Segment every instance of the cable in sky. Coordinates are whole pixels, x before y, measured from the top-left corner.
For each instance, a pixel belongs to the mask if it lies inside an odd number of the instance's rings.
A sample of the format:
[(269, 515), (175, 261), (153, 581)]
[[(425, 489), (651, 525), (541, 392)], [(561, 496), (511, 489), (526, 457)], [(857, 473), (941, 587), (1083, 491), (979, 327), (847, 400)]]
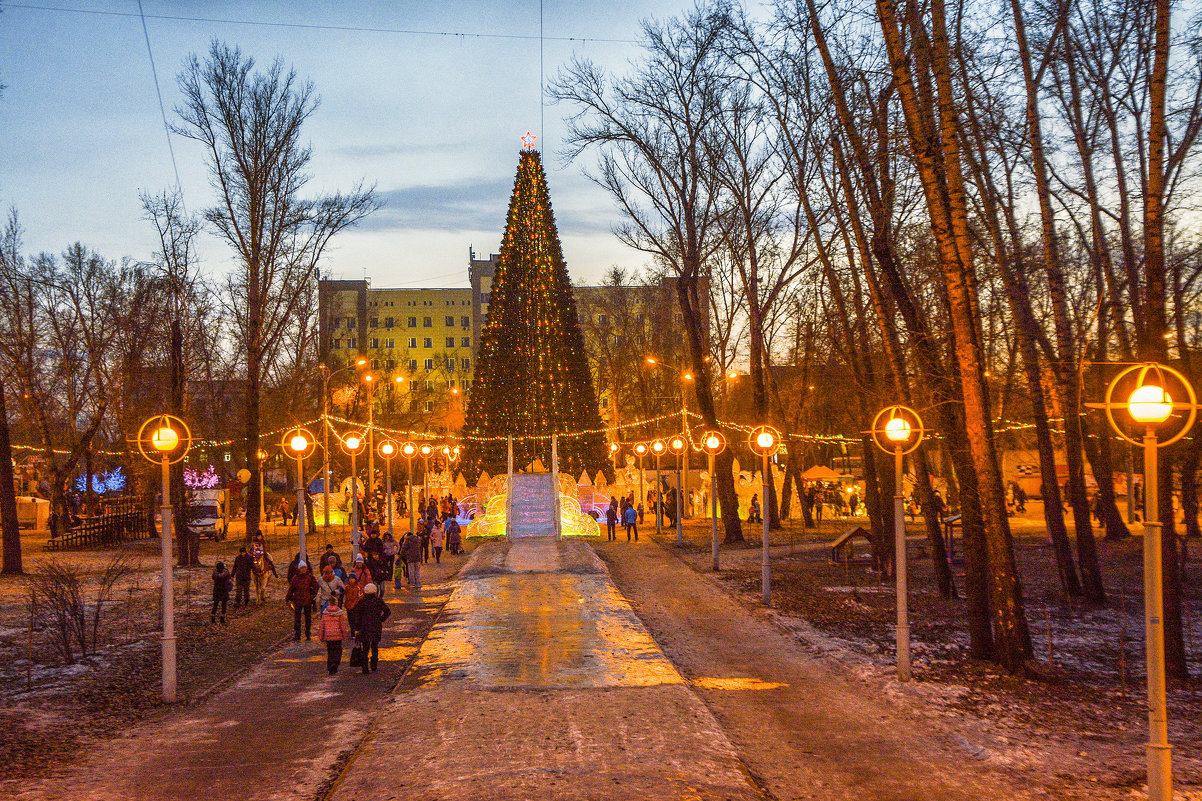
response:
[(159, 106), (174, 173), (177, 192), (180, 192), (182, 202), (182, 186), (171, 139), (169, 124), (166, 117), (165, 108), (157, 75), (157, 71), (149, 38), (145, 17), (143, 11), (142, 0), (138, 0), (139, 13), (143, 30)]

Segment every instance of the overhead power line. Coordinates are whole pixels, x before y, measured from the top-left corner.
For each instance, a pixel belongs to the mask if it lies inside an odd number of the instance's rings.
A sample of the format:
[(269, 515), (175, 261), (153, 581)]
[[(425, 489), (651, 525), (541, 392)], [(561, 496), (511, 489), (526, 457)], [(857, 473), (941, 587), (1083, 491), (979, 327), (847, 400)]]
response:
[[(530, 34), (479, 33), (459, 31), (445, 31), (366, 26), (320, 24), (312, 23), (258, 21), (224, 18), (161, 14), (145, 14), (146, 19), (224, 24), (329, 31), (379, 33), (402, 35), (533, 41), (543, 39), (548, 41), (621, 44), (639, 44), (634, 40), (586, 37), (543, 36)], [(6, 3), (4, 8), (121, 17), (141, 17), (138, 13), (107, 10), (72, 8), (19, 3)]]

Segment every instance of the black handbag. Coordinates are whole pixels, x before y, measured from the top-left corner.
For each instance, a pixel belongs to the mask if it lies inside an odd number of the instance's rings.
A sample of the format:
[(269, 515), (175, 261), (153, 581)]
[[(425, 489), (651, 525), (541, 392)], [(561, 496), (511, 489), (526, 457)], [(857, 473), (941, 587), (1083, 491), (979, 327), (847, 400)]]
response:
[(365, 657), (364, 648), (360, 645), (355, 645), (350, 652), (349, 663), (349, 667), (362, 667), (365, 662)]

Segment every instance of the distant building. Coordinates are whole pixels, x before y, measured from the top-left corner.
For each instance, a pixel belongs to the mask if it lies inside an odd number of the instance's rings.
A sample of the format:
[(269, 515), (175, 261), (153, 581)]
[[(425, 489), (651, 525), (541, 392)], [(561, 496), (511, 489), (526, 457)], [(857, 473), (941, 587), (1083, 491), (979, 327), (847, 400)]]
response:
[[(320, 280), (319, 285), (319, 357), (334, 370), (365, 357), (384, 379), (402, 376), (408, 413), (435, 415), (453, 398), (461, 403), (471, 388), (480, 333), (486, 323), (499, 253), (481, 260), (469, 249), (468, 288), (373, 288), (368, 280)], [(682, 362), (687, 349), (671, 281), (653, 285), (574, 287), (574, 291), (605, 422), (612, 424), (619, 418), (614, 376), (624, 366), (614, 362), (619, 353), (628, 373), (642, 368), (643, 355), (652, 353), (669, 361)], [(623, 410), (621, 420), (630, 420), (631, 414)]]

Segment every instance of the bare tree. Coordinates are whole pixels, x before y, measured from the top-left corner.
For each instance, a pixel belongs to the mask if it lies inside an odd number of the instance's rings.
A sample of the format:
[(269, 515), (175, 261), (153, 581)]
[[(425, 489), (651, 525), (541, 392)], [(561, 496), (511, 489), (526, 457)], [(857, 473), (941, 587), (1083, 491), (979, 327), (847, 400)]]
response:
[(185, 101), (177, 110), (183, 122), (173, 130), (204, 145), (219, 204), (205, 211), (205, 219), (235, 251), (242, 264), (229, 283), (230, 311), (237, 324), (245, 371), (244, 459), (250, 472), (246, 517), (248, 538), (259, 530), (258, 458), (261, 390), (265, 375), (303, 306), (311, 303), (316, 268), (330, 239), (378, 207), (372, 191), (358, 184), (351, 192), (306, 199), (300, 195), (307, 182), (311, 151), (302, 141), (302, 126), (319, 105), (312, 83), (304, 83), (278, 59), (264, 72), (255, 72), (255, 60), (220, 42), (214, 41), (204, 62), (192, 55), (178, 79)]
[[(645, 22), (643, 28), (644, 59), (624, 78), (611, 79), (600, 67), (586, 60), (575, 60), (560, 74), (551, 90), (553, 97), (578, 107), (569, 120), (569, 159), (575, 159), (590, 149), (598, 152), (598, 171), (590, 177), (613, 197), (626, 221), (615, 233), (625, 244), (649, 254), (672, 271), (676, 281), (677, 300), (683, 320), (700, 413), (708, 426), (717, 427), (712, 376), (705, 359), (710, 351), (705, 322), (708, 301), (702, 293), (706, 272), (723, 242), (720, 223), (721, 201), (714, 193), (709, 145), (728, 81), (721, 73), (721, 39), (731, 24), (725, 7), (699, 8), (664, 23)], [(727, 542), (743, 540), (732, 473), (733, 452), (729, 449), (719, 456), (716, 469)]]

